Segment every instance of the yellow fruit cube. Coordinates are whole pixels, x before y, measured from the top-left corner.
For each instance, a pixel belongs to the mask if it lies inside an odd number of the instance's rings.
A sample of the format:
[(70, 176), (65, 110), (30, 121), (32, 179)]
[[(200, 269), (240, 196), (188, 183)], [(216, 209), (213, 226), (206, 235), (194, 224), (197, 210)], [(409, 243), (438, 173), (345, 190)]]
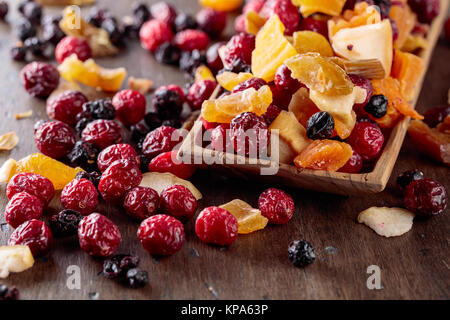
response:
[(338, 16), (341, 12), (346, 1), (347, 0), (292, 0), (293, 4), (300, 7), (301, 14), (306, 17), (314, 13), (322, 13), (327, 14), (333, 16)]
[(222, 208), (228, 211), (237, 219), (238, 223), (238, 234), (246, 234), (251, 233), (258, 230), (264, 229), (268, 223), (268, 219), (261, 214), (260, 210), (253, 208), (247, 203), (239, 199), (236, 199), (220, 206)]

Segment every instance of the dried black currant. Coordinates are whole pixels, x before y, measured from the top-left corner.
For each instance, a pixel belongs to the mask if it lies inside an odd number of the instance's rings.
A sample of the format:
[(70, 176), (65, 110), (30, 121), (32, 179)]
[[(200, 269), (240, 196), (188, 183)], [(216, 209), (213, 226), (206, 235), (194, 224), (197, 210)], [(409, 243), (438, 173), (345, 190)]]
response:
[(90, 181), (94, 184), (95, 187), (99, 187), (98, 186), (101, 176), (101, 174), (95, 171), (89, 172), (83, 171), (81, 171), (77, 173), (75, 179), (81, 180), (82, 179), (86, 179)]
[(152, 131), (162, 125), (162, 121), (157, 113), (152, 112), (150, 112), (146, 114), (145, 113), (144, 120), (151, 132)]
[(68, 154), (68, 158), (72, 165), (81, 167), (88, 171), (93, 171), (97, 169), (97, 165), (96, 162), (99, 151), (94, 145), (88, 142), (82, 141), (77, 141), (72, 151)]
[(149, 279), (147, 271), (143, 270), (139, 268), (134, 268), (127, 271), (126, 278), (128, 285), (132, 288), (139, 288), (144, 286), (148, 283)]
[(315, 252), (311, 244), (304, 240), (296, 240), (291, 243), (288, 249), (288, 255), (289, 259), (294, 266), (299, 267), (304, 267), (312, 263), (315, 259)]
[(383, 95), (374, 95), (364, 107), (364, 110), (375, 118), (380, 118), (387, 114), (388, 99)]
[(159, 117), (162, 120), (178, 118), (181, 113), (183, 105), (183, 101), (179, 93), (173, 90), (161, 89), (156, 92), (152, 101), (153, 106)]
[(308, 138), (315, 140), (316, 139), (327, 139), (332, 136), (335, 124), (334, 119), (329, 113), (324, 111), (321, 111), (314, 114), (308, 119), (307, 126), (307, 134)]
[(424, 179), (424, 175), (422, 171), (416, 169), (412, 169), (405, 172), (401, 174), (397, 177), (397, 185), (401, 188), (399, 189), (405, 190), (408, 185), (412, 182), (416, 180), (420, 180)]
[(107, 99), (101, 99), (84, 103), (82, 108), (84, 112), (89, 113), (91, 114), (93, 119), (107, 119), (111, 120), (115, 118), (116, 112), (114, 106), (113, 106), (110, 98), (105, 98)]
[(161, 44), (157, 49), (155, 53), (155, 57), (158, 62), (171, 65), (178, 65), (180, 60), (181, 53), (179, 49), (175, 46), (169, 42), (168, 42)]
[(78, 212), (74, 210), (66, 209), (51, 217), (49, 221), (49, 225), (52, 231), (52, 234), (56, 237), (66, 237), (70, 236), (77, 235), (78, 231), (78, 226), (79, 222), (83, 219), (83, 215)]
[(196, 21), (191, 15), (183, 13), (179, 13), (174, 21), (176, 33), (187, 29), (196, 29), (197, 27), (197, 23)]

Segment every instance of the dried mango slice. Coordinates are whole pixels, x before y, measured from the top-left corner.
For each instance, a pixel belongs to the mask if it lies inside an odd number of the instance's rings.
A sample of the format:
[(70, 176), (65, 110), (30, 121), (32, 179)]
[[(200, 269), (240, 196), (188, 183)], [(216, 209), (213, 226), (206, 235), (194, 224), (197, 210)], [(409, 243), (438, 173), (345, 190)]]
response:
[(332, 140), (315, 140), (302, 151), (294, 160), (295, 165), (300, 168), (306, 168), (318, 170), (325, 170), (335, 172), (345, 165), (352, 155), (353, 153), (352, 147), (346, 143)]
[(273, 15), (258, 33), (255, 42), (255, 48), (252, 54), (252, 61), (251, 65), (254, 76), (261, 78), (268, 82), (273, 81), (278, 67), (282, 65), (285, 60), (296, 55), (297, 51), (284, 36), (285, 27), (277, 15)]
[(216, 80), (213, 74), (210, 69), (206, 66), (204, 65), (200, 65), (195, 71), (195, 77), (194, 75), (195, 82), (200, 81), (206, 80), (210, 80), (214, 81)]
[(260, 230), (264, 229), (268, 223), (268, 219), (263, 216), (259, 210), (252, 207), (247, 203), (239, 199), (235, 199), (227, 203), (220, 206), (220, 207), (228, 211), (237, 219), (238, 223), (238, 234), (248, 234)]
[(391, 76), (399, 81), (401, 87), (401, 91), (403, 95), (407, 101), (411, 101), (413, 98), (417, 84), (425, 68), (425, 64), (422, 58), (410, 53), (401, 52), (400, 50), (395, 50), (394, 60), (391, 72)]
[(292, 0), (293, 4), (300, 7), (301, 14), (306, 17), (314, 13), (322, 13), (333, 16), (338, 16), (341, 12), (345, 4), (346, 0)]
[(294, 47), (297, 51), (297, 52), (301, 54), (311, 52), (316, 52), (320, 54), (325, 57), (330, 57), (334, 56), (334, 54), (330, 44), (324, 36), (319, 33), (311, 31), (298, 31), (293, 34), (293, 42)]
[(246, 12), (245, 17), (245, 28), (247, 33), (252, 34), (256, 36), (259, 31), (264, 25), (266, 21), (266, 19), (251, 9), (250, 11)]
[(224, 73), (218, 74), (216, 78), (218, 83), (224, 88), (229, 91), (233, 91), (234, 87), (243, 82), (249, 79), (255, 77), (250, 73), (246, 73), (242, 72), (238, 74), (232, 72), (226, 71)]
[(25, 245), (15, 245), (11, 246), (0, 246), (0, 278), (7, 278), (10, 273), (13, 272), (18, 273), (26, 270), (32, 267), (34, 263), (34, 259), (29, 247)]
[(235, 10), (239, 8), (243, 2), (243, 0), (199, 0), (199, 2), (202, 6), (211, 8), (220, 11), (231, 11)]

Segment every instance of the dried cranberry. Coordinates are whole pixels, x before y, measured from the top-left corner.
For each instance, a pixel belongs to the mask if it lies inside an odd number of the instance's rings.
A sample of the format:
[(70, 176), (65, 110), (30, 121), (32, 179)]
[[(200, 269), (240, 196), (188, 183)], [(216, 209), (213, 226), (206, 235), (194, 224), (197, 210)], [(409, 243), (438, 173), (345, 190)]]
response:
[(171, 255), (180, 250), (185, 240), (185, 236), (183, 224), (180, 221), (173, 217), (165, 215), (155, 215), (144, 220), (139, 227), (137, 232), (137, 236), (145, 250), (149, 252), (152, 255)]
[(211, 145), (214, 150), (219, 151), (223, 151), (234, 152), (234, 148), (230, 138), (229, 140), (229, 131), (230, 125), (228, 124), (219, 124), (219, 125), (211, 130)]
[(116, 114), (119, 119), (123, 123), (128, 126), (135, 124), (142, 120), (145, 114), (146, 102), (145, 98), (140, 92), (133, 90), (128, 89), (126, 90), (122, 90), (115, 94), (112, 101), (113, 106), (116, 110)]
[(264, 119), (268, 126), (276, 119), (281, 112), (282, 111), (280, 108), (273, 104), (270, 104), (266, 111), (261, 117)]
[(291, 74), (291, 70), (284, 64), (277, 69), (277, 70), (274, 81), (276, 86), (288, 91), (293, 94), (299, 89), (302, 85), (298, 80), (293, 78)]
[(253, 12), (259, 13), (263, 7), (266, 1), (267, 0), (253, 0), (246, 2), (246, 3), (243, 8), (243, 12), (244, 14), (250, 11), (255, 11)]
[(271, 90), (273, 98), (273, 103), (277, 105), (280, 109), (287, 110), (289, 105), (292, 98), (292, 94), (291, 92), (280, 87), (276, 86), (274, 82), (271, 82), (268, 84)]
[(106, 148), (100, 152), (97, 159), (97, 163), (98, 167), (101, 172), (105, 171), (111, 164), (117, 160), (128, 160), (136, 162), (138, 166), (140, 164), (140, 160), (136, 151), (131, 145), (123, 143), (124, 144), (118, 144), (112, 145)]
[(129, 191), (126, 196), (124, 202), (124, 207), (126, 212), (129, 216), (142, 221), (143, 220), (155, 214), (159, 208), (160, 198), (158, 194), (154, 189), (147, 187), (137, 186)]
[(194, 111), (200, 109), (204, 101), (209, 99), (214, 91), (217, 85), (215, 81), (209, 80), (202, 80), (194, 83), (189, 89), (186, 99), (189, 104)]
[(419, 180), (415, 180), (408, 184), (404, 196), (404, 201), (406, 209), (413, 211), (422, 216), (430, 217), (433, 216), (438, 215), (444, 212), (447, 206), (448, 200), (445, 188), (438, 182), (432, 179), (421, 179)]
[(27, 92), (34, 97), (41, 98), (46, 98), (58, 87), (59, 81), (60, 76), (58, 70), (53, 66), (49, 64), (41, 62), (31, 62), (25, 66), (22, 70), (20, 74), (21, 79), (21, 83), (24, 87)]
[(339, 172), (350, 173), (358, 173), (362, 170), (363, 164), (362, 158), (354, 149), (352, 155), (345, 165), (338, 170)]
[(439, 15), (440, 11), (440, 0), (408, 0), (408, 4), (411, 8), (418, 16), (419, 21), (423, 23), (427, 23), (429, 24)]
[(166, 188), (161, 192), (160, 197), (160, 205), (162, 212), (173, 216), (179, 219), (187, 220), (193, 217), (197, 209), (197, 201), (196, 199), (189, 189), (184, 186), (180, 185), (174, 185)]
[(77, 141), (73, 149), (67, 156), (70, 161), (71, 165), (81, 167), (86, 170), (91, 171), (97, 170), (97, 164), (96, 162), (99, 151), (93, 144), (83, 141)]
[(152, 101), (153, 106), (159, 117), (162, 120), (175, 118), (180, 116), (183, 106), (183, 102), (182, 98), (178, 92), (174, 90), (163, 89), (159, 89), (155, 94)]
[(33, 195), (29, 194), (25, 192), (21, 192), (15, 194), (11, 199), (6, 206), (4, 215), (6, 222), (14, 228), (16, 228), (20, 225), (27, 221), (34, 219), (39, 219), (43, 212), (43, 202), (37, 197)]
[(139, 185), (142, 179), (142, 175), (136, 162), (125, 159), (121, 159), (114, 162), (103, 172), (99, 184), (98, 189), (104, 199), (109, 202), (116, 204), (122, 204), (127, 192), (133, 188)]
[(226, 26), (227, 22), (227, 16), (226, 12), (220, 11), (215, 10), (211, 8), (204, 8), (198, 12), (196, 16), (196, 20), (200, 29), (207, 33), (212, 37), (218, 37), (222, 33)]
[(357, 152), (359, 153), (364, 161), (373, 161), (377, 159), (381, 152), (384, 142), (384, 136), (379, 127), (374, 123), (365, 121), (363, 122), (358, 122), (352, 132), (347, 141), (353, 148)]
[(53, 235), (56, 237), (65, 237), (77, 235), (79, 222), (83, 219), (83, 215), (76, 211), (67, 209), (61, 211), (57, 214), (52, 216), (49, 221), (49, 225)]
[(50, 249), (53, 239), (52, 234), (50, 229), (44, 222), (34, 219), (22, 223), (18, 228), (14, 230), (9, 239), (8, 245), (25, 245), (29, 247), (33, 256), (36, 257), (44, 255), (48, 253)]
[(126, 276), (126, 280), (130, 288), (137, 288), (144, 287), (148, 282), (149, 281), (148, 272), (139, 268), (132, 268), (127, 271)]
[(425, 112), (424, 117), (424, 122), (428, 124), (428, 126), (432, 128), (437, 126), (440, 123), (444, 121), (446, 117), (450, 115), (450, 106), (439, 106), (430, 109)]
[(380, 118), (386, 115), (388, 106), (388, 99), (383, 95), (373, 95), (370, 99), (368, 103), (364, 106), (364, 111), (365, 111), (373, 117), (376, 118)]
[(183, 51), (189, 51), (198, 50), (203, 51), (208, 47), (210, 40), (208, 34), (204, 32), (199, 30), (187, 29), (176, 34), (173, 41), (178, 48)]
[(99, 173), (94, 171), (89, 173), (85, 171), (81, 171), (77, 173), (75, 179), (86, 179), (90, 181), (94, 184), (94, 186), (98, 187), (98, 186), (101, 176)]
[(60, 121), (50, 121), (43, 124), (36, 132), (34, 137), (37, 148), (44, 154), (55, 159), (61, 158), (67, 155), (73, 149), (76, 140), (71, 128), (66, 124)]
[(232, 65), (238, 62), (242, 62), (250, 66), (251, 62), (252, 53), (255, 47), (255, 36), (245, 33), (240, 33), (235, 35), (230, 39), (226, 45), (224, 62), (228, 65)]
[(115, 121), (111, 120), (102, 120), (96, 120), (87, 124), (81, 135), (83, 141), (89, 142), (93, 144), (100, 149), (103, 149), (113, 144), (116, 144), (122, 142), (122, 131), (119, 125)]
[(151, 16), (160, 21), (162, 21), (166, 23), (170, 26), (172, 27), (174, 23), (177, 13), (175, 9), (169, 4), (165, 2), (161, 1), (154, 4), (150, 7)]
[(266, 154), (267, 148), (269, 142), (270, 134), (267, 124), (262, 117), (257, 116), (254, 112), (244, 112), (233, 118), (230, 124), (230, 134), (232, 142), (236, 152), (240, 155), (255, 157), (258, 157)]
[(220, 47), (221, 47), (226, 43), (222, 42), (218, 42), (209, 47), (207, 51), (206, 52), (206, 57), (207, 63), (209, 67), (212, 71), (216, 73), (217, 72), (223, 68), (223, 63), (218, 51)]
[(144, 116), (144, 120), (147, 125), (148, 126), (150, 131), (151, 131), (161, 126), (162, 124), (162, 122), (158, 114), (153, 112), (149, 112)]
[(125, 276), (128, 270), (132, 269), (137, 267), (139, 263), (139, 257), (128, 254), (117, 254), (108, 259), (104, 260), (103, 266), (102, 275), (109, 279), (112, 279)]
[(207, 207), (201, 211), (197, 218), (195, 226), (195, 231), (197, 235), (202, 242), (223, 246), (231, 245), (237, 238), (238, 234), (238, 223), (235, 217), (225, 209), (217, 207)]
[(122, 238), (118, 227), (114, 223), (104, 216), (98, 213), (92, 213), (81, 220), (78, 226), (78, 236), (81, 249), (90, 255), (98, 257), (107, 257), (112, 255), (117, 250)]
[(369, 101), (373, 95), (374, 89), (372, 84), (371, 81), (359, 75), (353, 74), (349, 74), (349, 77), (354, 85), (359, 87), (365, 90), (366, 92), (366, 99), (362, 103), (353, 105), (353, 108), (357, 114), (361, 116), (365, 114), (363, 109), (364, 107)]
[(167, 85), (159, 87), (155, 92), (155, 94), (159, 92), (160, 91), (164, 90), (168, 90), (177, 92), (180, 96), (183, 102), (184, 102), (185, 98), (184, 90), (179, 86), (174, 84), (169, 84), (171, 85)]
[(163, 43), (172, 41), (173, 33), (169, 25), (165, 22), (154, 19), (144, 23), (141, 28), (139, 33), (141, 45), (146, 49), (154, 53), (158, 47)]
[(8, 4), (8, 3), (4, 1), (0, 1), (0, 20), (4, 20), (7, 14), (9, 9)]
[(300, 15), (296, 6), (294, 6), (291, 0), (267, 0), (261, 10), (260, 14), (267, 19), (271, 18), (273, 15), (277, 15), (280, 19), (283, 24), (286, 28), (284, 33), (291, 36), (294, 31), (296, 31), (299, 24), (300, 19)]
[(266, 81), (262, 79), (257, 77), (253, 77), (253, 78), (248, 79), (238, 84), (233, 88), (232, 93), (234, 93), (246, 90), (247, 89), (252, 88), (256, 90), (259, 90), (262, 86), (267, 85)]
[(57, 45), (55, 49), (55, 57), (57, 62), (61, 64), (64, 60), (73, 54), (75, 54), (79, 60), (84, 61), (89, 60), (92, 56), (92, 52), (91, 48), (89, 44), (85, 39), (78, 37), (67, 36), (61, 40)]
[(165, 172), (169, 172), (183, 179), (188, 179), (192, 176), (195, 171), (195, 167), (191, 164), (187, 164), (182, 162), (177, 156), (177, 151), (171, 151), (167, 152), (164, 152), (152, 159), (150, 163), (148, 168), (150, 172), (159, 172), (163, 173)]
[(86, 179), (74, 179), (64, 187), (61, 193), (61, 203), (64, 208), (74, 210), (79, 212), (83, 215), (87, 215), (93, 212), (96, 208), (98, 204), (98, 193), (96, 188), (92, 182)]
[(328, 38), (328, 31), (327, 22), (324, 20), (318, 20), (311, 17), (306, 17), (301, 20), (299, 24), (299, 30), (303, 31), (303, 30), (316, 32), (321, 34), (325, 37)]
[(234, 26), (236, 33), (245, 33), (246, 31), (246, 27), (247, 21), (246, 16), (245, 14), (241, 14), (236, 17), (234, 21)]
[(18, 173), (11, 178), (7, 185), (6, 192), (8, 199), (12, 199), (13, 196), (18, 193), (25, 192), (31, 195), (38, 197), (42, 201), (45, 206), (50, 202), (53, 197), (55, 193), (53, 183), (47, 178), (35, 173)]
[(314, 114), (308, 119), (307, 124), (306, 132), (308, 137), (313, 140), (320, 139), (329, 139), (332, 135), (334, 130), (335, 124), (334, 118), (329, 113), (324, 111), (321, 111)]
[(314, 262), (316, 256), (313, 248), (310, 243), (304, 240), (297, 240), (292, 242), (289, 246), (288, 251), (288, 257), (290, 261), (295, 267), (302, 268)]
[(159, 46), (158, 47), (155, 52), (155, 57), (157, 61), (164, 64), (173, 65), (178, 65), (181, 57), (181, 53), (180, 49), (176, 46), (169, 42), (165, 42)]
[(77, 121), (75, 116), (82, 111), (82, 105), (88, 101), (85, 95), (80, 92), (76, 91), (65, 91), (48, 100), (46, 107), (47, 114), (49, 118), (61, 121), (70, 125), (75, 125)]
[(288, 222), (292, 217), (294, 213), (295, 209), (294, 201), (290, 195), (283, 191), (275, 188), (269, 188), (262, 193), (259, 197), (258, 202), (258, 207), (262, 215), (268, 219), (270, 223), (277, 224), (284, 224)]
[(195, 29), (197, 28), (197, 24), (196, 20), (189, 14), (181, 13), (175, 18), (174, 24), (175, 26), (175, 30), (178, 32), (189, 29)]
[(202, 117), (200, 119), (202, 122), (203, 127), (206, 131), (207, 130), (213, 129), (219, 125), (219, 123), (214, 122), (210, 122), (206, 120)]
[(405, 190), (408, 185), (412, 182), (416, 180), (419, 180), (424, 179), (424, 175), (422, 171), (415, 169), (411, 170), (409, 170), (403, 173), (397, 177), (397, 185), (401, 188), (399, 189)]

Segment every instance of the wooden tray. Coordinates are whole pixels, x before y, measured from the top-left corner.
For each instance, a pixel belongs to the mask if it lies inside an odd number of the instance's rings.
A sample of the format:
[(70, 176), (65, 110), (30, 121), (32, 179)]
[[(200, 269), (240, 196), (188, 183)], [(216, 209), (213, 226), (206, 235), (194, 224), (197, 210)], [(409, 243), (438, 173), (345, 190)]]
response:
[[(194, 164), (201, 168), (225, 171), (246, 178), (251, 177), (256, 180), (287, 185), (294, 187), (310, 189), (318, 191), (344, 195), (356, 195), (377, 193), (384, 190), (391, 174), (406, 134), (410, 118), (406, 116), (393, 128), (385, 145), (383, 151), (372, 172), (359, 174), (353, 174), (305, 169), (301, 169), (289, 164), (279, 164), (279, 169), (277, 175), (260, 175), (262, 167), (276, 166), (276, 164), (269, 160), (248, 159), (238, 155), (211, 150), (195, 144), (196, 137), (202, 134), (202, 122), (197, 119), (182, 145), (178, 154), (182, 157), (189, 157)], [(441, 0), (441, 14), (433, 21), (427, 37), (429, 47), (419, 55), (425, 60), (425, 69), (418, 83), (416, 92), (411, 104), (415, 106), (420, 93), (426, 71), (428, 67), (432, 53), (440, 34), (447, 13), (449, 0)], [(208, 164), (204, 162), (199, 163), (199, 159), (210, 159), (212, 158), (221, 159), (221, 164)]]

